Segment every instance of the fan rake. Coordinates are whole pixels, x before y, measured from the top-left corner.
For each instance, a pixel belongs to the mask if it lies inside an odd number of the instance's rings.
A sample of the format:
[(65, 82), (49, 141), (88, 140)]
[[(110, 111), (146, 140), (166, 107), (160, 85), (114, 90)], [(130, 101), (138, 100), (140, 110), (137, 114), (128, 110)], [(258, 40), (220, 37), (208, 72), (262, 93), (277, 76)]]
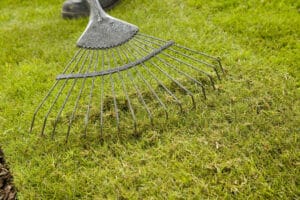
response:
[(99, 130), (99, 134), (102, 138), (104, 132), (126, 130), (131, 126), (134, 131), (138, 130), (139, 125), (148, 117), (151, 127), (164, 116), (167, 120), (170, 112), (183, 112), (189, 108), (196, 108), (196, 102), (199, 95), (206, 99), (206, 93), (208, 86), (215, 90), (215, 82), (224, 72), (220, 59), (176, 44), (172, 41), (167, 41), (148, 35), (139, 33), (136, 26), (114, 18), (105, 13), (97, 0), (90, 0), (91, 12), (89, 24), (77, 43), (79, 48), (77, 52), (67, 65), (62, 74), (56, 76), (56, 81), (37, 108), (34, 113), (31, 125), (31, 132), (35, 129), (36, 120), (41, 125), (36, 127), (41, 129), (41, 134), (45, 135), (49, 132), (52, 138), (59, 133), (66, 132), (66, 140), (68, 140), (72, 129), (85, 136), (93, 129)]

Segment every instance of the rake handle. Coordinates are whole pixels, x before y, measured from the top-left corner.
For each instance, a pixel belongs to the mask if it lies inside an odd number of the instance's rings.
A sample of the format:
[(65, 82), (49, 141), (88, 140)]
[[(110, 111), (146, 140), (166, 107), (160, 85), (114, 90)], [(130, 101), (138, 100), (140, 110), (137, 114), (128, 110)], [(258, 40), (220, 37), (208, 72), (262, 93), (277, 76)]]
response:
[(95, 18), (99, 21), (103, 21), (101, 20), (107, 16), (107, 14), (106, 13), (100, 4), (98, 0), (87, 0), (90, 6), (90, 18)]

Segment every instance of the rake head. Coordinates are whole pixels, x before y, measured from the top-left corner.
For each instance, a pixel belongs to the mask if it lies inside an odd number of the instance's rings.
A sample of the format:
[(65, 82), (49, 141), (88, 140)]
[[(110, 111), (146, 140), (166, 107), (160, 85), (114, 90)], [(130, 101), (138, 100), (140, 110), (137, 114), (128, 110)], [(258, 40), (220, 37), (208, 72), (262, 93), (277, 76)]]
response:
[(88, 24), (85, 30), (77, 42), (77, 46), (81, 48), (96, 49), (101, 49), (112, 48), (120, 45), (125, 43), (131, 39), (138, 31), (138, 27), (121, 20), (112, 17), (106, 14), (100, 5), (98, 0), (89, 0), (91, 10), (90, 19)]
[[(94, 23), (98, 23), (94, 21), (96, 15), (92, 13), (89, 25), (78, 43), (79, 50), (67, 65), (62, 74), (58, 75), (55, 83), (35, 111), (31, 126), (31, 132), (35, 127), (36, 120), (42, 125), (37, 127), (41, 130), (42, 135), (50, 134), (52, 138), (58, 133), (65, 132), (67, 141), (71, 132), (86, 135), (94, 130), (99, 130), (99, 136), (103, 137), (104, 133), (108, 132), (132, 129), (137, 132), (139, 127), (148, 118), (150, 125), (154, 125), (163, 118), (168, 119), (169, 113), (182, 112), (190, 108), (195, 108), (200, 94), (205, 100), (207, 88), (215, 89), (215, 82), (224, 71), (221, 64), (220, 59), (176, 44), (172, 41), (167, 41), (148, 35), (138, 33), (134, 25), (127, 29), (127, 22), (120, 30), (124, 28), (126, 37), (115, 41), (116, 36), (112, 35), (112, 40), (101, 39), (99, 35), (89, 28)], [(90, 6), (98, 9), (94, 9), (94, 13), (100, 9), (102, 20), (99, 21), (100, 27), (106, 15), (96, 0)], [(103, 28), (110, 33), (112, 28)], [(118, 19), (118, 23), (124, 23)]]

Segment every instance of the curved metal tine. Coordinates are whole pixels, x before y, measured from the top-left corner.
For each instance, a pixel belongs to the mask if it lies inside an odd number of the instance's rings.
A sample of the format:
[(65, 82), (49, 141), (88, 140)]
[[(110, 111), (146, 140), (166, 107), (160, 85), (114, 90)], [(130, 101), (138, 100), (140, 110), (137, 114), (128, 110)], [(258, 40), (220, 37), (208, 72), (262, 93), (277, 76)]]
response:
[[(50, 96), (54, 89), (57, 85), (60, 82), (56, 80), (52, 87), (51, 88), (45, 96), (39, 105), (36, 109), (33, 116), (32, 122), (31, 123), (30, 132), (31, 134), (34, 126), (35, 119), (37, 114), (46, 101), (49, 96)], [(74, 61), (82, 50), (83, 49), (79, 49), (75, 54), (73, 57), (66, 66), (64, 70), (63, 71), (64, 74), (69, 68)]]
[(217, 76), (218, 80), (221, 80), (221, 78), (217, 69), (217, 66), (201, 60), (188, 55), (176, 50), (172, 48), (169, 49), (169, 50), (182, 56), (186, 58), (194, 61), (205, 65), (213, 69)]
[[(154, 57), (159, 60), (161, 62), (165, 64), (165, 65), (170, 67), (176, 71), (180, 74), (184, 75), (185, 76), (191, 80), (195, 83), (199, 85), (201, 87), (203, 95), (206, 100), (207, 96), (206, 98), (206, 92), (203, 84), (199, 81), (194, 78), (190, 75), (183, 71), (179, 69), (174, 65), (168, 62), (164, 59), (163, 59), (158, 56)], [(149, 51), (148, 53), (150, 53)]]
[[(103, 107), (104, 91), (104, 78), (105, 77), (101, 76), (101, 90), (100, 105), (100, 141), (103, 137)], [(104, 51), (102, 51), (102, 70), (104, 70), (105, 60), (104, 61), (105, 56), (104, 55)]]
[[(146, 85), (153, 95), (157, 100), (164, 110), (165, 112), (166, 119), (170, 118), (168, 116), (168, 111), (166, 106), (162, 101), (158, 95), (154, 90), (151, 85), (142, 74), (139, 70), (138, 67), (136, 67), (134, 68), (139, 76), (143, 81)], [(128, 47), (123, 46), (129, 54), (131, 53), (130, 52), (128, 48)], [(133, 54), (131, 54), (136, 60), (137, 58), (138, 57)], [(147, 68), (144, 63), (140, 64), (145, 68)]]
[[(55, 81), (55, 82), (49, 91), (44, 98), (35, 111), (33, 117), (31, 124), (30, 131), (31, 134), (34, 126), (36, 116), (39, 111), (46, 101), (47, 99), (51, 94), (56, 86), (58, 85), (59, 81)], [(42, 136), (44, 132), (45, 131), (42, 131)]]
[[(218, 77), (219, 75), (217, 70), (217, 66), (204, 61), (193, 57), (188, 55), (184, 53), (174, 49), (175, 48), (170, 47), (170, 48), (167, 49), (169, 50), (180, 55), (184, 57), (192, 60), (196, 62), (198, 62), (207, 66), (213, 69), (215, 70), (213, 71), (216, 71)], [(162, 43), (158, 43), (157, 40), (155, 43), (155, 41), (143, 38), (139, 38), (141, 39), (139, 40), (146, 41), (147, 43), (154, 44), (158, 46), (161, 46)], [(198, 52), (184, 47), (182, 47), (176, 44), (173, 45), (179, 48), (181, 48), (187, 51), (189, 51), (193, 53), (197, 53)], [(138, 40), (140, 39), (135, 38), (137, 40)]]
[[(115, 91), (115, 87), (114, 80), (112, 76), (112, 74), (110, 74), (111, 90), (113, 97), (114, 102), (114, 106), (116, 117), (116, 121), (118, 132), (119, 134), (120, 132), (120, 125), (119, 116), (119, 112), (117, 104), (116, 96)], [(109, 58), (108, 63), (109, 68), (111, 68), (111, 61)], [(108, 53), (107, 51), (107, 55), (109, 55)]]
[(209, 58), (216, 61), (218, 63), (221, 70), (224, 75), (225, 73), (223, 66), (222, 68), (221, 59), (218, 57), (216, 57), (206, 54), (205, 53), (194, 50), (187, 47), (176, 44), (175, 46), (179, 48), (181, 48), (194, 53), (199, 54), (201, 55)]
[(216, 90), (215, 86), (215, 83), (212, 76), (204, 71), (199, 69), (192, 65), (184, 61), (182, 61), (182, 60), (168, 54), (162, 53), (162, 54), (167, 56), (175, 60), (180, 63), (190, 67), (195, 70), (207, 76), (209, 79), (214, 90), (215, 88)]
[(223, 74), (225, 74), (226, 73), (221, 62), (221, 58), (218, 58), (217, 63), (218, 61), (219, 66), (221, 69)]
[(171, 67), (172, 68), (179, 73), (182, 74), (187, 77), (195, 83), (199, 85), (201, 88), (204, 98), (207, 99), (206, 92), (203, 84), (191, 76), (185, 72), (181, 70), (180, 70), (174, 66), (175, 65), (169, 63), (163, 59), (162, 59), (158, 57), (156, 59), (160, 60), (163, 63), (167, 66)]
[[(153, 125), (153, 117), (151, 112), (144, 99), (138, 86), (135, 82), (133, 76), (131, 72), (131, 70), (127, 70), (127, 74), (138, 95), (139, 98), (143, 106), (147, 112), (148, 114), (148, 116), (150, 120), (151, 125)], [(128, 56), (124, 50), (120, 47), (121, 50), (123, 54), (128, 59), (126, 60), (130, 60)], [(118, 51), (120, 59), (124, 61), (124, 60), (120, 54), (120, 50)]]
[[(134, 129), (136, 133), (137, 131), (137, 122), (136, 118), (135, 113), (132, 107), (130, 98), (129, 97), (126, 87), (124, 83), (124, 79), (122, 74), (123, 73), (117, 72), (119, 79), (121, 80), (122, 88), (126, 97), (127, 103), (131, 113), (133, 119), (134, 125)], [(114, 61), (114, 65), (117, 66), (117, 63), (116, 58), (114, 52), (112, 52), (113, 59)]]
[[(177, 80), (175, 79), (165, 71), (158, 65), (152, 61), (150, 60), (149, 62), (154, 66), (161, 72), (171, 80), (175, 83), (182, 89), (191, 97), (192, 101), (194, 107), (196, 107), (195, 99), (193, 93), (190, 91), (185, 87)], [(136, 45), (136, 46), (145, 52), (146, 52), (148, 51), (143, 48), (143, 47)], [(138, 50), (134, 47), (133, 48), (136, 49), (136, 53), (137, 52), (141, 55), (140, 51)]]
[(167, 66), (171, 67), (172, 68), (179, 73), (182, 74), (187, 77), (194, 82), (200, 86), (203, 94), (204, 98), (207, 99), (206, 92), (203, 84), (194, 78), (192, 77), (188, 74), (181, 70), (180, 70), (174, 66), (174, 65), (167, 62), (165, 60), (158, 57), (155, 58), (159, 60)]
[[(215, 57), (207, 54), (200, 51), (198, 51), (191, 49), (187, 47), (176, 44), (173, 46), (176, 46), (178, 48), (185, 49), (183, 50), (189, 51), (193, 53), (198, 54), (213, 60), (217, 62), (223, 74), (225, 74), (225, 71), (222, 65), (221, 60), (219, 57)], [(138, 34), (137, 34), (135, 38), (139, 38), (137, 37), (140, 36), (144, 37), (143, 39), (143, 41), (145, 37), (151, 39), (153, 39), (160, 42), (166, 42), (166, 41), (156, 37), (140, 33)], [(217, 74), (219, 81), (220, 79), (220, 77), (217, 68), (216, 70), (216, 66), (212, 65), (214, 66), (214, 70)], [(209, 66), (210, 64), (206, 62), (202, 61), (198, 59), (197, 59), (198, 61), (196, 62), (201, 62), (201, 63), (206, 65)], [(172, 48), (170, 48), (170, 50), (175, 50)]]
[[(69, 122), (67, 134), (66, 139), (66, 143), (68, 140), (71, 129), (75, 116), (78, 106), (79, 101), (82, 95), (83, 90), (86, 82), (86, 78), (84, 78), (82, 82), (80, 90), (76, 100), (74, 108), (71, 116)], [(90, 56), (90, 60), (87, 68), (86, 73), (88, 73), (93, 63), (94, 57), (94, 50)]]
[[(162, 86), (167, 93), (173, 98), (178, 105), (180, 109), (180, 112), (183, 112), (182, 103), (176, 96), (176, 95), (172, 93), (164, 83), (160, 80), (158, 78), (150, 69), (147, 65), (143, 63), (142, 65), (145, 70), (151, 75), (151, 77), (155, 79), (158, 84)], [(152, 65), (154, 64), (150, 61), (150, 62)], [(137, 59), (137, 58), (135, 55), (134, 57)]]
[[(61, 108), (58, 113), (56, 117), (54, 125), (51, 136), (53, 140), (54, 136), (54, 135), (57, 125), (58, 122), (61, 114), (70, 96), (73, 89), (74, 89), (76, 82), (77, 84), (78, 79), (74, 79), (73, 82), (73, 83), (61, 107)], [(88, 57), (89, 57), (89, 52), (84, 59), (79, 70), (79, 72), (80, 74), (83, 69)]]
[[(218, 60), (219, 60), (221, 59), (207, 54), (203, 52), (197, 51), (181, 45), (177, 45), (177, 43), (175, 46), (182, 48), (187, 50), (201, 55), (217, 61)], [(149, 35), (141, 33), (137, 33), (139, 34), (136, 34), (136, 36), (140, 36), (149, 38), (162, 42), (166, 42), (165, 40)]]
[[(52, 104), (49, 109), (44, 118), (43, 126), (41, 132), (42, 137), (44, 134), (45, 129), (48, 118), (48, 117), (57, 101), (65, 87), (68, 82), (68, 80), (65, 80), (59, 91), (54, 100)], [(82, 58), (86, 52), (88, 50), (84, 50), (82, 54), (81, 54), (79, 58), (76, 62), (72, 70), (70, 71), (74, 72), (74, 71), (77, 67)], [(73, 58), (69, 64), (71, 64), (76, 58), (78, 54), (76, 54), (73, 61)], [(44, 99), (43, 103), (45, 102), (48, 97)], [(65, 73), (67, 69), (63, 71), (65, 72), (63, 73)], [(53, 90), (54, 88), (55, 87), (51, 88)], [(52, 92), (51, 90), (50, 92)], [(81, 53), (81, 50), (80, 51)], [(79, 54), (79, 51), (78, 52)], [(58, 84), (58, 81), (57, 82)]]
[(171, 92), (165, 85), (162, 81), (158, 79), (156, 75), (154, 75), (154, 73), (150, 70), (149, 69), (146, 64), (142, 64), (143, 68), (153, 77), (151, 78), (154, 78), (158, 84), (162, 86), (169, 95), (172, 96), (172, 97), (178, 105), (180, 108), (180, 112), (183, 112), (182, 103), (176, 96), (176, 95)]
[[(215, 89), (215, 84), (212, 76), (206, 72), (194, 66), (189, 63), (186, 62), (171, 55), (167, 53), (162, 52), (161, 54), (173, 59), (174, 60), (191, 68), (198, 72), (203, 74), (209, 78), (212, 85), (213, 89)], [(138, 39), (135, 39), (135, 41), (137, 41), (142, 44), (148, 46), (150, 48), (154, 48), (153, 46), (149, 45), (142, 41)], [(152, 44), (154, 44), (149, 41), (147, 42)]]
[[(91, 103), (92, 105), (93, 92), (95, 84), (95, 77), (93, 77), (92, 80), (92, 85), (90, 91), (89, 97), (89, 101), (87, 111), (85, 118), (85, 122), (84, 135), (86, 138), (87, 134), (87, 128), (89, 120), (90, 115)], [(94, 71), (96, 72), (99, 60), (99, 52), (97, 51), (96, 57), (96, 61), (94, 65)], [(95, 54), (95, 51), (93, 51), (93, 54)]]

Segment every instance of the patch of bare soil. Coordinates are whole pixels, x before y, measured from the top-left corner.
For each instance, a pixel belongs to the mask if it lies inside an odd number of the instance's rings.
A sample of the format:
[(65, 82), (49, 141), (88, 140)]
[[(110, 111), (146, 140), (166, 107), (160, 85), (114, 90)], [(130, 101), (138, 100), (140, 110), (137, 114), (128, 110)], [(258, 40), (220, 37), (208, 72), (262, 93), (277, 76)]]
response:
[(13, 184), (13, 178), (5, 161), (4, 154), (0, 147), (0, 200), (14, 200), (16, 199), (16, 195), (17, 193), (15, 188)]

